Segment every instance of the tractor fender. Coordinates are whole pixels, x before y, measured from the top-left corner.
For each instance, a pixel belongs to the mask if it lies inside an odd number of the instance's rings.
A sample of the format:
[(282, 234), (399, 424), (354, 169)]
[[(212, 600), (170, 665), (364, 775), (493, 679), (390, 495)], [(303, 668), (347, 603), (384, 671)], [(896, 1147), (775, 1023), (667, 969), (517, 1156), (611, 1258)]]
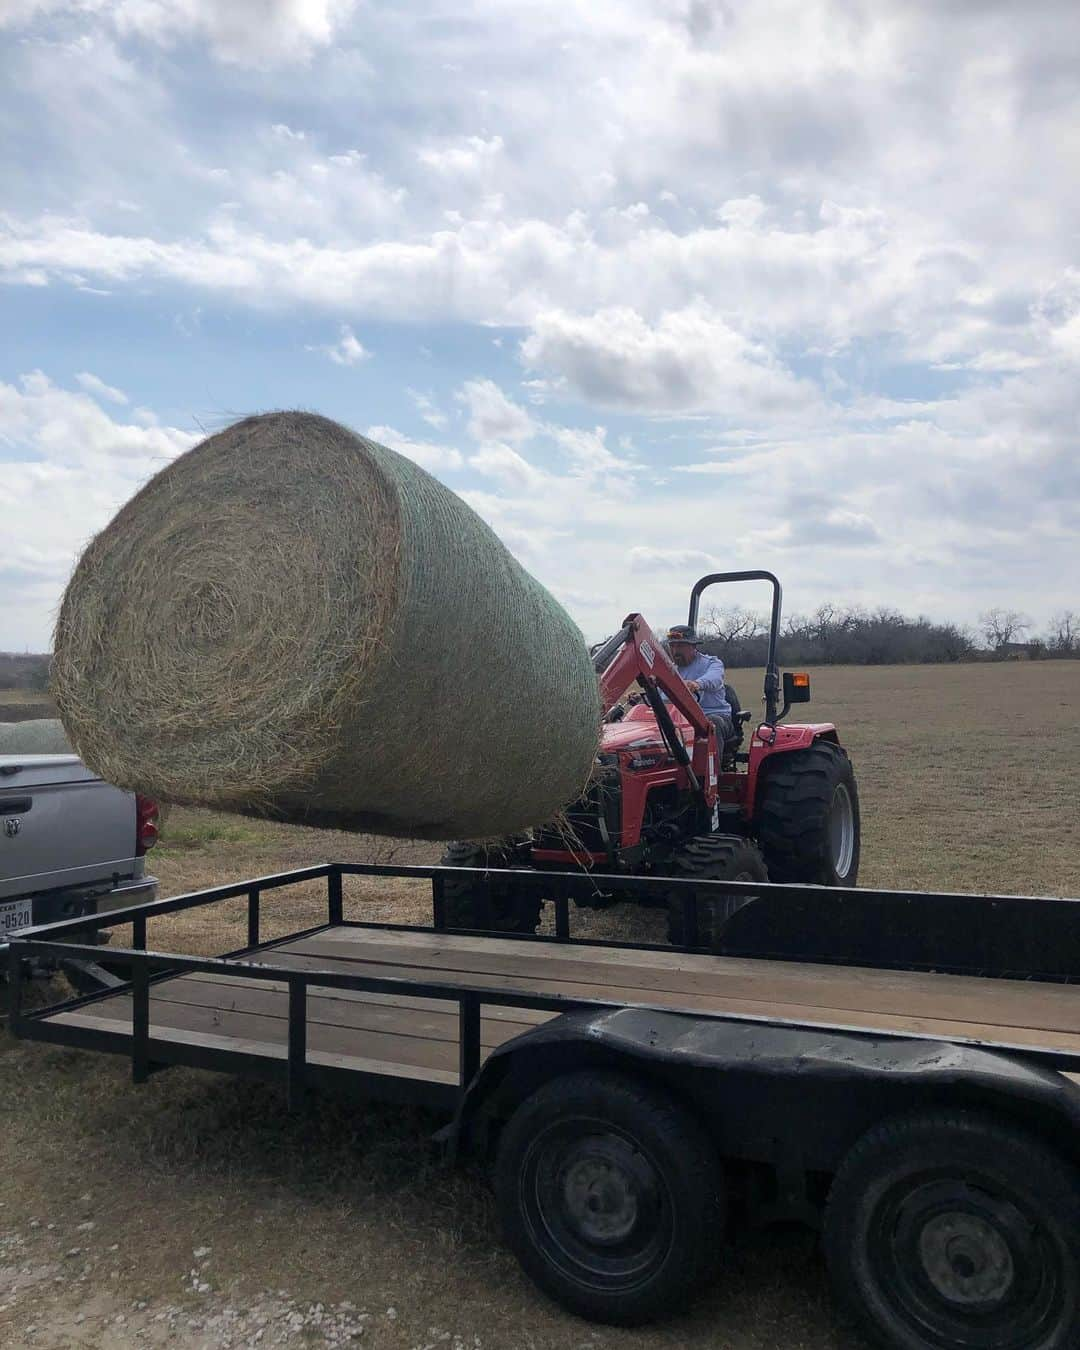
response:
[(762, 725), (755, 728), (750, 739), (745, 799), (743, 803), (743, 814), (748, 819), (752, 819), (757, 807), (757, 797), (766, 765), (779, 756), (807, 749), (819, 740), (828, 741), (839, 746), (839, 736), (835, 724), (779, 724), (771, 729)]
[(886, 1037), (845, 1029), (726, 1020), (644, 1008), (584, 1010), (561, 1015), (495, 1048), (464, 1094), (455, 1119), (444, 1135), (453, 1152), (481, 1152), (518, 1104), (549, 1079), (585, 1068), (615, 1069), (650, 1078), (699, 1116), (725, 1157), (832, 1172), (857, 1138), (883, 1118), (932, 1107), (977, 1110), (1013, 1120), (1080, 1163), (1080, 1087), (1071, 1077), (1015, 1054), (945, 1041)]
[(807, 748), (817, 740), (821, 739), (839, 743), (837, 730), (835, 724), (798, 724), (794, 725), (780, 724), (775, 729), (775, 736), (771, 738), (761, 736), (760, 729), (754, 729), (753, 742), (762, 741), (761, 753), (763, 758), (775, 754)]

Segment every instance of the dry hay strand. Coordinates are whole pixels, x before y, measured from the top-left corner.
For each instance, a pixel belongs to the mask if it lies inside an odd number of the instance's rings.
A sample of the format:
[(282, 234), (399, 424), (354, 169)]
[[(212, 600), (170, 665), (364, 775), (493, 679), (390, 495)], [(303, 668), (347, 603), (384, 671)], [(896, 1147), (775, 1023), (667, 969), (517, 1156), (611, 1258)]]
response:
[(599, 707), (595, 676), (581, 633), (553, 598), (516, 562), (486, 525), (456, 496), (409, 460), (325, 418), (284, 411), (248, 418), (205, 440), (153, 478), (86, 549), (65, 595), (56, 629), (53, 690), (64, 725), (85, 762), (108, 781), (167, 800), (270, 815), (301, 823), (426, 838), (474, 837), (513, 833), (548, 818), (578, 793), (589, 772), (596, 748)]

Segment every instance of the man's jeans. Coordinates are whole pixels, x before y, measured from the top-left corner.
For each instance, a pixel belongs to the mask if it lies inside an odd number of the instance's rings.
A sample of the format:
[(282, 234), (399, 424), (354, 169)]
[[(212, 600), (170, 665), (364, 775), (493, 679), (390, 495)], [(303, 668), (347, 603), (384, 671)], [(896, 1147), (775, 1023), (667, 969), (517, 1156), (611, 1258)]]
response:
[(722, 753), (725, 742), (734, 738), (735, 734), (733, 721), (727, 715), (707, 713), (706, 715), (716, 728), (719, 747)]

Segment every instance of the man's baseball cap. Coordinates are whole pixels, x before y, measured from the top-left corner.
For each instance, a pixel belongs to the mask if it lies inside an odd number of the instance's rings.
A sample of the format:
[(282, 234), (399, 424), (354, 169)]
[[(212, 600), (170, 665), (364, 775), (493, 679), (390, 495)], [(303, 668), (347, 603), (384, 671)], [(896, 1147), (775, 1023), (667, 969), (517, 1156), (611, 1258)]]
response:
[(696, 646), (699, 645), (699, 639), (695, 629), (687, 625), (673, 625), (667, 632), (666, 639), (669, 643), (674, 642), (681, 642)]

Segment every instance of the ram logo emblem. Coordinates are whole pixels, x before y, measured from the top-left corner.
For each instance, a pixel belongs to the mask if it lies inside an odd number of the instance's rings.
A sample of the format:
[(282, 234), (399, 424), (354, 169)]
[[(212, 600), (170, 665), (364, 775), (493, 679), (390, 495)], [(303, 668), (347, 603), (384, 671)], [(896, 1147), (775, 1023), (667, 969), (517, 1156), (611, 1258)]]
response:
[(19, 834), (21, 826), (21, 819), (17, 817), (8, 817), (4, 823), (6, 836), (12, 838)]

